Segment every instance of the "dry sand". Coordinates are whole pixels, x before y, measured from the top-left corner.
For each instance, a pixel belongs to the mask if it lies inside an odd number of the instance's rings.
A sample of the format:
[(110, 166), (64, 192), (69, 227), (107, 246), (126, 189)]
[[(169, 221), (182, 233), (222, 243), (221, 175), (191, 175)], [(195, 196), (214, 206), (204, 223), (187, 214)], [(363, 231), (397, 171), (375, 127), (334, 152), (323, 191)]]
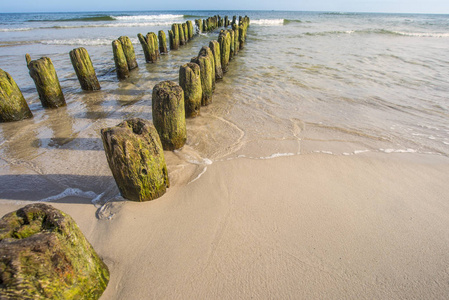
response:
[[(94, 247), (111, 269), (111, 281), (101, 299), (418, 299), (448, 299), (449, 293), (449, 159), (444, 157), (409, 154), (375, 154), (371, 153), (349, 156), (316, 154), (282, 157), (266, 160), (237, 159), (213, 163), (202, 177), (189, 185), (177, 185), (161, 198), (147, 203), (121, 202), (109, 203), (98, 211), (90, 204), (67, 201), (51, 204), (73, 216)], [(1, 214), (17, 209), (17, 205), (3, 203), (0, 207)], [(112, 217), (97, 220), (96, 214)]]

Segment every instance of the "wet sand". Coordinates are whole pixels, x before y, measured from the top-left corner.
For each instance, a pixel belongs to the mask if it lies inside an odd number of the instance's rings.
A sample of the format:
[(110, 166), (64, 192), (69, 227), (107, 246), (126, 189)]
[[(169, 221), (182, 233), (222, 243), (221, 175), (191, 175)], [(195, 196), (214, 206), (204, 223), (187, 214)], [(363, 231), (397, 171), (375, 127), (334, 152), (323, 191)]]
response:
[[(99, 209), (82, 198), (69, 197), (50, 204), (72, 215), (88, 239), (110, 268), (111, 280), (101, 299), (226, 299), (313, 298), (402, 299), (447, 298), (449, 289), (449, 275), (447, 266), (449, 262), (449, 204), (447, 200), (449, 193), (449, 158), (428, 155), (368, 153), (350, 156), (313, 154), (258, 160), (243, 158), (213, 163), (199, 179), (188, 185), (179, 184), (169, 189), (167, 194), (156, 200), (144, 203), (121, 201), (111, 202)], [(0, 206), (1, 215), (19, 207), (10, 200), (4, 200)]]

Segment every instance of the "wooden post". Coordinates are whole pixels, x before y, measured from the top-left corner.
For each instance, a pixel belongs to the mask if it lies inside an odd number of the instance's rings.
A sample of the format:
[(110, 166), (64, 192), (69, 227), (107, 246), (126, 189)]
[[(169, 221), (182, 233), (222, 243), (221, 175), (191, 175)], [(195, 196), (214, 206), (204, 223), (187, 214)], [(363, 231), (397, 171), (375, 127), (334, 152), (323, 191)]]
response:
[(221, 64), (223, 72), (224, 73), (228, 72), (228, 67), (230, 56), (230, 35), (228, 31), (223, 29), (220, 33), (218, 40), (219, 44), (220, 44)]
[(235, 39), (234, 40), (235, 36), (234, 31), (231, 29), (228, 30), (228, 31), (230, 35), (230, 59), (232, 59), (234, 55)]
[(145, 59), (145, 60), (147, 63), (151, 61), (151, 58), (149, 45), (147, 41), (146, 37), (139, 33), (138, 35), (137, 35), (142, 47), (144, 53)]
[(122, 47), (121, 43), (117, 40), (114, 40), (112, 43), (114, 58), (116, 69), (117, 76), (119, 80), (125, 79), (129, 77), (129, 70), (126, 58), (124, 53)]
[(212, 86), (212, 90), (215, 90), (215, 76), (216, 78), (215, 69), (215, 62), (214, 55), (209, 47), (205, 46), (203, 46), (200, 50), (198, 56), (204, 56), (206, 57), (210, 60), (211, 68)]
[(38, 92), (40, 100), (44, 108), (57, 108), (66, 105), (65, 99), (61, 89), (60, 83), (51, 59), (47, 57), (43, 57), (39, 59), (32, 61), (28, 53), (26, 57), (27, 60), (29, 72), (35, 83), (36, 88)]
[(185, 115), (188, 119), (188, 117), (195, 117), (200, 114), (200, 110), (202, 98), (202, 92), (201, 81), (200, 68), (198, 64), (194, 63), (188, 63), (181, 66), (179, 72), (179, 84), (182, 88), (184, 92)]
[(126, 199), (139, 202), (153, 200), (163, 195), (169, 186), (169, 179), (162, 146), (158, 133), (150, 121), (134, 118), (125, 121), (114, 127), (102, 129), (101, 134), (108, 163), (121, 194)]
[(162, 144), (164, 150), (175, 150), (183, 147), (186, 141), (186, 126), (185, 117), (184, 94), (183, 90), (177, 83), (170, 81), (159, 82), (153, 89), (152, 98), (152, 104), (153, 122), (159, 134)]
[(225, 16), (224, 21), (224, 27), (227, 27), (229, 24), (228, 16)]
[(164, 31), (163, 30), (159, 30), (158, 34), (159, 38), (159, 50), (161, 54), (165, 54), (168, 53), (166, 40), (166, 36)]
[(212, 52), (214, 57), (215, 69), (215, 76), (216, 80), (219, 80), (223, 78), (223, 72), (221, 64), (220, 46), (218, 42), (219, 41), (212, 40), (214, 41), (210, 41), (209, 46)]
[(180, 45), (180, 41), (179, 28), (177, 24), (172, 24), (172, 30), (174, 38), (173, 39), (174, 46), (173, 50), (177, 50), (178, 49)]
[(138, 67), (137, 61), (136, 60), (134, 48), (130, 39), (128, 36), (122, 36), (118, 39), (122, 45), (122, 48), (127, 61), (128, 67), (130, 71)]
[(174, 34), (172, 30), (168, 30), (169, 38), (170, 50), (177, 50), (174, 48), (175, 46)]
[(192, 39), (194, 36), (194, 30), (192, 21), (188, 20), (190, 21), (187, 21), (189, 35), (189, 39)]
[(233, 25), (234, 35), (234, 56), (238, 54), (239, 50), (239, 29), (237, 24), (235, 24)]
[(28, 118), (32, 118), (33, 116), (22, 93), (12, 77), (6, 72), (0, 69), (0, 123), (3, 122), (19, 121)]
[(152, 36), (153, 42), (154, 51), (156, 58), (157, 61), (160, 57), (159, 48), (159, 44), (157, 35), (153, 32), (148, 33)]
[(177, 24), (179, 35), (179, 42), (181, 46), (186, 44), (184, 31), (183, 28), (182, 24)]
[(189, 32), (187, 23), (182, 23), (183, 30), (184, 34), (185, 41), (186, 43), (189, 42)]
[(79, 81), (82, 89), (88, 91), (100, 90), (100, 85), (97, 78), (94, 68), (89, 55), (86, 49), (81, 47), (82, 48), (76, 48), (69, 52), (69, 55), (73, 66)]
[(202, 19), (196, 19), (195, 22), (195, 24), (197, 28), (197, 32), (198, 34), (201, 33), (203, 28), (202, 23)]
[(212, 65), (210, 60), (209, 57), (205, 56), (199, 56), (195, 58), (193, 58), (191, 62), (198, 64), (200, 66), (200, 70), (202, 90), (202, 105), (205, 106), (209, 105), (212, 101), (213, 90), (212, 71)]

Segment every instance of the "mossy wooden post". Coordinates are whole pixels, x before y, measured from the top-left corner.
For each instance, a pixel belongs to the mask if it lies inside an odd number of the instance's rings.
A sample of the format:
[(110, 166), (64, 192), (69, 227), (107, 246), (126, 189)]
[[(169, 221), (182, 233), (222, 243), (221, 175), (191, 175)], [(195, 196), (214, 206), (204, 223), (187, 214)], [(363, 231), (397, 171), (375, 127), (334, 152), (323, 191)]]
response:
[(166, 36), (164, 31), (163, 30), (159, 30), (158, 34), (159, 38), (159, 50), (161, 54), (167, 54), (168, 52), (166, 40)]
[(114, 40), (112, 43), (113, 52), (114, 56), (114, 61), (115, 63), (117, 76), (119, 80), (125, 79), (129, 77), (129, 70), (126, 58), (124, 53), (122, 47), (121, 43), (117, 40)]
[(177, 50), (173, 47), (175, 47), (174, 34), (172, 30), (168, 30), (169, 40), (170, 50)]
[(213, 54), (215, 67), (215, 76), (216, 80), (219, 80), (223, 78), (223, 72), (221, 64), (220, 46), (218, 42), (219, 41), (212, 40), (209, 44), (209, 48), (210, 48)]
[(32, 118), (33, 116), (22, 93), (12, 77), (6, 72), (0, 69), (0, 123), (3, 122), (19, 121), (28, 118)]
[(198, 34), (202, 32), (203, 27), (202, 23), (202, 19), (196, 19), (195, 22), (197, 28), (197, 32)]
[(149, 51), (150, 61), (151, 62), (155, 63), (157, 61), (158, 57), (158, 48), (157, 41), (154, 40), (155, 36), (156, 35), (152, 32), (151, 32), (146, 35), (146, 39), (148, 46)]
[(186, 141), (186, 127), (185, 116), (184, 93), (182, 88), (174, 82), (170, 81), (159, 82), (153, 89), (152, 98), (152, 106), (153, 122), (159, 134), (164, 150), (175, 150), (183, 147)]
[(224, 73), (228, 72), (228, 67), (230, 56), (230, 35), (228, 31), (224, 30), (220, 33), (218, 40), (219, 44), (220, 44), (221, 64), (223, 72)]
[(184, 31), (183, 28), (182, 24), (177, 24), (179, 36), (179, 43), (181, 46), (186, 44)]
[(212, 103), (213, 90), (212, 71), (212, 65), (209, 57), (205, 56), (199, 56), (195, 58), (192, 58), (191, 62), (198, 64), (200, 66), (200, 70), (202, 90), (202, 106), (206, 106)]
[(122, 48), (127, 61), (128, 67), (130, 71), (138, 67), (138, 65), (136, 59), (134, 48), (130, 39), (128, 36), (120, 36), (118, 40), (119, 40), (122, 45)]
[(183, 30), (186, 43), (188, 43), (190, 39), (189, 36), (189, 32), (187, 23), (182, 23)]
[(39, 59), (32, 61), (28, 53), (26, 56), (29, 72), (35, 83), (36, 88), (38, 92), (41, 103), (44, 108), (57, 108), (66, 105), (65, 99), (61, 89), (60, 83), (51, 59), (47, 57), (43, 57)]
[(159, 48), (159, 44), (157, 35), (153, 32), (148, 33), (152, 36), (154, 52), (156, 59), (157, 61), (160, 57)]
[(208, 32), (207, 19), (203, 19), (202, 23), (203, 25), (203, 27), (202, 31), (204, 32)]
[(225, 16), (224, 21), (224, 27), (228, 27), (229, 25), (229, 23), (228, 16)]
[(237, 18), (234, 14), (231, 24), (231, 26), (232, 28), (235, 23), (236, 25), (237, 20), (236, 22)]
[(228, 31), (230, 35), (230, 59), (232, 59), (234, 55), (235, 39), (235, 35), (233, 30), (231, 29), (228, 30)]
[(215, 68), (215, 62), (214, 55), (209, 47), (205, 46), (203, 46), (200, 50), (198, 56), (205, 56), (210, 59), (211, 68), (212, 86), (212, 90), (215, 90), (215, 83), (216, 79)]
[(187, 21), (188, 31), (189, 35), (189, 39), (192, 39), (193, 38), (195, 33), (194, 34), (194, 29), (192, 21), (188, 20), (190, 21)]
[(188, 119), (188, 117), (195, 117), (200, 114), (200, 110), (202, 99), (202, 92), (201, 81), (200, 68), (198, 64), (194, 63), (188, 63), (181, 66), (179, 72), (179, 84), (184, 92), (185, 115)]
[(115, 180), (122, 196), (129, 200), (140, 202), (152, 200), (162, 196), (166, 191), (169, 186), (169, 180), (162, 145), (157, 131), (150, 121), (136, 118), (126, 120), (114, 127), (103, 129), (101, 131), (103, 143), (107, 160)]
[(92, 62), (88, 53), (86, 49), (82, 47), (71, 50), (69, 53), (70, 59), (82, 89), (88, 91), (100, 90), (100, 85), (97, 78)]
[(239, 24), (239, 49), (243, 49), (244, 48), (245, 38), (244, 33), (245, 27), (242, 23), (240, 26)]
[(79, 227), (71, 217), (63, 212), (47, 204), (39, 203), (33, 203), (7, 214), (0, 219), (0, 287), (1, 299), (99, 299), (106, 288), (109, 281), (109, 270), (82, 233)]
[(149, 45), (145, 36), (144, 36), (140, 33), (137, 35), (142, 47), (143, 53), (144, 51), (145, 60), (147, 63), (151, 61), (150, 50)]
[(239, 43), (239, 29), (237, 24), (235, 24), (233, 25), (234, 35), (234, 57), (236, 54), (237, 56), (240, 49), (239, 48), (240, 41)]
[(179, 28), (177, 24), (172, 24), (172, 30), (174, 38), (173, 39), (174, 46), (173, 50), (177, 50), (178, 49), (180, 45), (180, 41)]

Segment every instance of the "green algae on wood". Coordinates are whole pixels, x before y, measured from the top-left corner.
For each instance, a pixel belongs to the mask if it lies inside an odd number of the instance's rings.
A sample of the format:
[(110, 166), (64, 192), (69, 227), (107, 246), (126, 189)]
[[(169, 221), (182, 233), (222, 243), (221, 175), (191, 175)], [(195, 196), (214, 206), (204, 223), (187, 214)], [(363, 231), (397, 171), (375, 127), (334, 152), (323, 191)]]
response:
[(146, 36), (146, 40), (148, 45), (149, 53), (149, 58), (150, 58), (149, 62), (156, 62), (158, 58), (158, 46), (155, 47), (155, 39), (154, 41), (155, 34), (151, 32), (149, 32)]
[(234, 56), (237, 55), (240, 49), (239, 48), (240, 41), (239, 40), (239, 29), (237, 24), (235, 24), (233, 25), (234, 35)]
[(194, 29), (192, 21), (190, 21), (190, 20), (186, 22), (188, 27), (189, 39), (192, 39), (193, 38), (195, 33), (194, 34)]
[(108, 163), (121, 194), (126, 199), (139, 202), (152, 200), (162, 196), (166, 191), (169, 186), (168, 174), (161, 142), (157, 131), (150, 121), (135, 118), (126, 120), (114, 127), (102, 129), (101, 132), (104, 148)]
[(182, 88), (174, 82), (170, 81), (164, 81), (159, 83), (153, 88), (152, 97), (152, 106), (153, 122), (159, 134), (164, 150), (175, 150), (183, 147), (186, 141), (186, 127), (185, 116), (184, 93)]
[(43, 203), (37, 203), (28, 205), (18, 210), (5, 215), (0, 221), (0, 299), (99, 299), (108, 284), (109, 278), (109, 270), (87, 240), (73, 219), (63, 212)]
[(215, 90), (215, 83), (216, 79), (215, 68), (215, 62), (214, 55), (209, 47), (205, 46), (203, 46), (200, 50), (198, 56), (205, 56), (210, 60), (211, 66), (212, 87), (212, 90)]
[(130, 39), (128, 36), (120, 36), (118, 40), (119, 40), (122, 45), (122, 48), (126, 58), (128, 66), (128, 68), (130, 71), (138, 67), (138, 65), (136, 59), (134, 48)]
[(66, 106), (65, 100), (56, 71), (50, 58), (46, 57), (41, 58), (36, 60), (31, 60), (31, 59), (28, 53), (26, 57), (29, 72), (31, 77), (32, 77), (39, 95), (40, 100), (44, 108), (57, 108), (62, 106)]
[(149, 34), (150, 35), (152, 36), (153, 48), (154, 54), (153, 54), (156, 58), (157, 61), (160, 57), (159, 48), (159, 44), (157, 35), (153, 32), (151, 32), (147, 34), (147, 38)]
[(159, 46), (159, 51), (161, 54), (165, 54), (168, 53), (166, 38), (166, 35), (164, 31), (163, 30), (159, 30), (158, 32)]
[(230, 50), (231, 38), (229, 32), (223, 29), (220, 33), (218, 40), (219, 44), (220, 44), (221, 64), (223, 72), (224, 73), (228, 72), (228, 68), (230, 57)]
[(211, 50), (214, 58), (215, 70), (215, 76), (216, 80), (219, 80), (223, 78), (223, 72), (221, 64), (220, 46), (218, 42), (218, 41), (213, 40), (209, 42), (209, 47)]
[(231, 29), (229, 30), (228, 31), (230, 35), (230, 59), (232, 59), (234, 55), (235, 43), (235, 37), (234, 30)]
[(183, 25), (181, 24), (177, 24), (179, 35), (179, 41), (180, 45), (185, 45), (186, 43), (184, 31)]
[(172, 24), (172, 28), (171, 29), (173, 33), (173, 48), (170, 49), (175, 50), (179, 49), (180, 43), (180, 41), (179, 28), (177, 24)]
[(129, 77), (129, 70), (126, 58), (122, 48), (122, 44), (117, 40), (114, 40), (112, 43), (113, 52), (116, 69), (117, 76), (119, 80), (125, 79)]
[(142, 49), (144, 53), (145, 60), (147, 63), (151, 61), (150, 50), (149, 45), (145, 36), (144, 36), (140, 33), (137, 35), (139, 40), (142, 47)]
[(190, 38), (189, 39), (189, 35), (187, 23), (183, 23), (181, 24), (182, 26), (182, 30), (183, 28), (185, 42), (188, 43)]
[(6, 72), (0, 69), (0, 122), (6, 122), (17, 121), (33, 117), (32, 113), (29, 108), (27, 103), (22, 93), (12, 77)]
[(100, 85), (97, 78), (92, 62), (88, 53), (86, 49), (82, 47), (71, 50), (69, 53), (70, 58), (75, 71), (79, 81), (82, 89), (88, 91), (100, 90)]
[(203, 27), (202, 23), (202, 19), (195, 19), (195, 23), (197, 32), (198, 34), (202, 32)]
[(198, 64), (194, 63), (188, 63), (181, 66), (179, 72), (179, 84), (184, 92), (185, 114), (186, 117), (197, 117), (200, 113), (200, 109), (202, 101), (202, 92), (201, 81), (200, 68)]
[(212, 66), (210, 58), (206, 56), (199, 56), (195, 58), (192, 58), (191, 62), (198, 64), (200, 66), (200, 70), (202, 90), (202, 106), (206, 106), (212, 103), (213, 90), (212, 71)]
[(174, 38), (174, 34), (172, 30), (168, 30), (169, 40), (170, 51), (171, 50), (175, 50), (174, 47), (175, 47), (174, 44), (175, 46), (174, 41), (175, 43)]

